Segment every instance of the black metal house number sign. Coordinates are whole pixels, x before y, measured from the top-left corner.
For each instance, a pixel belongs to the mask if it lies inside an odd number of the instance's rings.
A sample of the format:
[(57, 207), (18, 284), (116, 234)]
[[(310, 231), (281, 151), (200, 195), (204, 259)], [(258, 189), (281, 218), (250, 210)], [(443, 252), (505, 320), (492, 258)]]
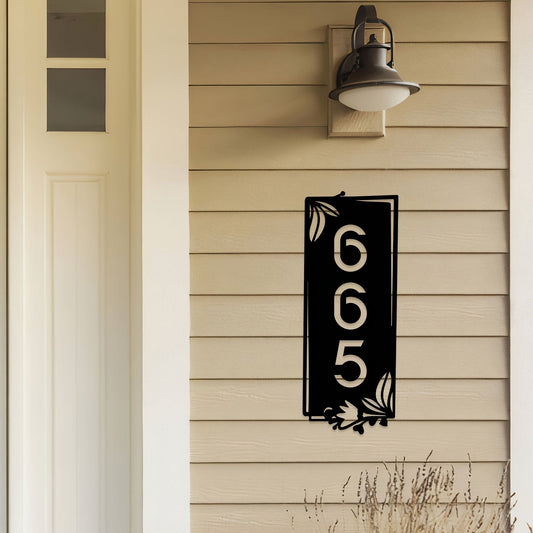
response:
[(343, 193), (334, 197), (307, 197), (305, 204), (304, 328), (304, 355), (303, 412), (311, 420), (326, 420), (336, 429), (352, 429), (362, 434), (366, 423), (372, 426), (377, 422), (387, 426), (387, 419), (395, 417), (397, 253), (398, 196), (347, 197)]

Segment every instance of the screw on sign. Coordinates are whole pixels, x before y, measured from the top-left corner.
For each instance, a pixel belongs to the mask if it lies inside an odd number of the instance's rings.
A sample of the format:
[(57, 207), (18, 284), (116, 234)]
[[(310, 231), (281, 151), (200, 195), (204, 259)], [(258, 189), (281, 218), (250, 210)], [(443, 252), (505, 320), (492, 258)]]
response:
[(387, 426), (387, 420), (395, 416), (397, 255), (398, 196), (382, 196), (348, 197), (343, 192), (333, 197), (307, 197), (305, 203), (304, 340), (303, 413), (311, 420), (326, 420), (336, 429), (352, 429), (362, 434), (365, 424), (373, 425), (377, 422)]

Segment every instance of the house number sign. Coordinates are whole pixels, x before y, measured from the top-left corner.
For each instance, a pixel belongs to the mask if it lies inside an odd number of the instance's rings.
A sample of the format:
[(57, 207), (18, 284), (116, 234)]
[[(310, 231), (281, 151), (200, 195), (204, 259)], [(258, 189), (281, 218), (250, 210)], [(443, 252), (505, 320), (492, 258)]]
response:
[(372, 426), (377, 422), (386, 426), (388, 418), (394, 418), (396, 348), (397, 236), (398, 196), (347, 197), (343, 193), (334, 197), (307, 197), (305, 203), (304, 330), (304, 364), (303, 413), (311, 420), (326, 420), (336, 429), (352, 429), (362, 434), (366, 423)]

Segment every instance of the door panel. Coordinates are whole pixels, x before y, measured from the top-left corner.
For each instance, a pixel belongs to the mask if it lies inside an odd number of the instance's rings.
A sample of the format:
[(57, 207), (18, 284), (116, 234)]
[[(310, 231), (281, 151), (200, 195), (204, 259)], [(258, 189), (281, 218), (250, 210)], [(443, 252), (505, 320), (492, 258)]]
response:
[[(9, 90), (14, 95), (10, 127), (10, 264), (12, 291), (9, 303), (11, 315), (10, 372), (10, 418), (12, 425), (10, 464), (14, 480), (10, 502), (12, 531), (55, 533), (129, 532), (130, 457), (129, 258), (130, 175), (130, 89), (131, 81), (129, 49), (130, 3), (125, 0), (107, 2), (107, 58), (47, 58), (47, 6), (44, 0), (13, 0), (10, 6), (10, 61), (13, 66)], [(105, 131), (47, 131), (48, 69), (105, 69)], [(63, 86), (67, 114), (88, 101)], [(89, 97), (93, 88), (81, 87)]]
[[(105, 299), (102, 272), (104, 254), (102, 233), (105, 223), (102, 219), (102, 180), (75, 180), (69, 181), (47, 180), (50, 197), (48, 218), (49, 234), (49, 260), (51, 308), (49, 330), (51, 334), (48, 366), (51, 371), (53, 388), (51, 437), (53, 450), (52, 487), (54, 532), (83, 531), (102, 531), (102, 521), (99, 494), (105, 491), (101, 480), (105, 474), (99, 451), (105, 446), (105, 430), (102, 423), (105, 406), (105, 352), (102, 348), (104, 328), (100, 303)], [(73, 512), (64, 512), (65, 507)]]

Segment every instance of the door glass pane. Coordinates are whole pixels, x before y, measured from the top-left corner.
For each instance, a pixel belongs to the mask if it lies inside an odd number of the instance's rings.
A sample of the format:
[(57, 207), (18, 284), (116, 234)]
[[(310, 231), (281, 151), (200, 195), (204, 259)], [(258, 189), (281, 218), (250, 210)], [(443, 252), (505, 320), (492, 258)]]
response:
[(105, 0), (48, 0), (47, 11), (47, 43), (48, 57), (106, 57), (106, 41), (105, 37), (106, 29)]
[(105, 69), (66, 69), (61, 68), (57, 69), (48, 69), (47, 92), (47, 131), (105, 131), (105, 95), (106, 91), (105, 84), (106, 76)]

